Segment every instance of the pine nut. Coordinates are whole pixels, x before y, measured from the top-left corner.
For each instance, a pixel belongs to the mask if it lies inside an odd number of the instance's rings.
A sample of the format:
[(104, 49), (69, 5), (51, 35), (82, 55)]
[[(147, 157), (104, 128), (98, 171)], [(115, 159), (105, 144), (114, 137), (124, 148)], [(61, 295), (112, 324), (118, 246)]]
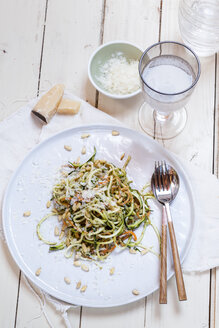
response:
[(112, 136), (118, 136), (120, 133), (118, 131), (114, 130), (112, 132)]
[(71, 151), (72, 149), (72, 147), (68, 145), (64, 145), (64, 149), (67, 151)]
[(81, 139), (84, 139), (90, 137), (90, 134), (83, 134), (82, 136), (81, 134)]
[(80, 289), (81, 285), (81, 281), (78, 281), (76, 285), (76, 289)]
[(49, 208), (51, 205), (51, 201), (50, 200), (46, 203), (46, 207)]
[(71, 282), (71, 281), (68, 277), (64, 277), (64, 280), (66, 284), (70, 284)]
[(80, 292), (85, 292), (87, 288), (87, 285), (86, 285), (82, 286), (82, 288), (80, 290)]
[(81, 151), (81, 152), (82, 155), (86, 154), (86, 147), (84, 145)]
[(27, 211), (23, 213), (24, 218), (25, 217), (29, 217), (31, 215), (31, 211)]
[(140, 294), (138, 290), (137, 289), (133, 289), (132, 292), (132, 294), (136, 296)]
[(35, 273), (36, 276), (39, 276), (41, 272), (42, 268), (41, 270), (41, 267), (37, 269)]
[(88, 272), (89, 271), (89, 267), (87, 265), (83, 264), (82, 263), (81, 268), (83, 271)]

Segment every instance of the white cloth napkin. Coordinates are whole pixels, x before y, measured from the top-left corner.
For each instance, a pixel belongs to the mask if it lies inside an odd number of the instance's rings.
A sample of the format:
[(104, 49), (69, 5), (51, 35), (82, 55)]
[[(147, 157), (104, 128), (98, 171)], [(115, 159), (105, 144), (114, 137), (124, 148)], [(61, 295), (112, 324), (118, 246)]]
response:
[[(1, 151), (0, 162), (0, 198), (2, 203), (3, 194), (12, 173), (30, 150), (38, 143), (58, 132), (65, 129), (82, 125), (102, 123), (107, 124), (123, 125), (122, 123), (93, 107), (86, 102), (70, 94), (65, 94), (73, 99), (81, 101), (81, 106), (79, 114), (73, 116), (55, 115), (48, 125), (42, 125), (40, 121), (31, 114), (31, 110), (37, 101), (37, 98), (27, 104), (14, 114), (0, 123), (0, 147)], [(196, 198), (196, 205), (197, 225), (190, 251), (183, 264), (183, 271), (203, 271), (214, 267), (219, 266), (219, 183), (216, 177), (187, 162), (180, 160), (190, 178), (191, 183), (195, 190)], [(66, 322), (67, 327), (71, 327), (65, 314), (70, 305), (66, 306), (64, 302), (60, 302), (47, 295), (47, 299), (52, 300), (53, 304), (60, 310)], [(3, 239), (3, 233), (1, 227), (1, 217), (0, 219), (0, 231)]]

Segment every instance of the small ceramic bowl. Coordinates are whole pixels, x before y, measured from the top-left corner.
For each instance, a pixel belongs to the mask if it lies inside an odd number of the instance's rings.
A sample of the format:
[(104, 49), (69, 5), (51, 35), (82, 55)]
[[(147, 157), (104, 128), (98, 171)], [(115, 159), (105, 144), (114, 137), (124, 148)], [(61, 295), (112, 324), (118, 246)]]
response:
[(123, 94), (119, 94), (111, 93), (103, 88), (98, 78), (101, 74), (101, 67), (111, 58), (113, 54), (120, 52), (129, 60), (131, 59), (135, 60), (139, 60), (141, 56), (143, 51), (138, 47), (128, 42), (124, 41), (114, 41), (105, 44), (96, 49), (90, 58), (88, 66), (88, 75), (91, 82), (96, 89), (103, 94), (109, 97), (117, 99), (124, 99), (132, 97), (140, 93), (141, 89), (140, 87), (135, 91), (131, 93)]

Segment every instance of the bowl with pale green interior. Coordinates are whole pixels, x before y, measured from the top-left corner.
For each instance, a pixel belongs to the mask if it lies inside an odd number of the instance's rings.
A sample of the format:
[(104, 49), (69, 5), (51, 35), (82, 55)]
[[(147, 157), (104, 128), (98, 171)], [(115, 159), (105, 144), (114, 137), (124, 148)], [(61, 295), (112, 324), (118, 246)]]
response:
[(140, 93), (141, 92), (141, 88), (138, 70), (138, 63), (143, 51), (137, 46), (129, 42), (123, 41), (114, 41), (105, 44), (96, 49), (90, 58), (88, 66), (88, 76), (91, 82), (96, 89), (103, 94), (112, 98), (119, 99), (124, 99), (132, 97)]

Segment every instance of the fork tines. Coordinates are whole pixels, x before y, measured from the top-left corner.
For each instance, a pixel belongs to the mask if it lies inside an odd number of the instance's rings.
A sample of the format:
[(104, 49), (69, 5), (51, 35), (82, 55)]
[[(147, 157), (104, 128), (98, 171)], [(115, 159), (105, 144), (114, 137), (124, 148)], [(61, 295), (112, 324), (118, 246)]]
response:
[(160, 161), (155, 161), (155, 182), (157, 186), (158, 186), (160, 190), (163, 189), (168, 189), (169, 184), (171, 180), (170, 177), (170, 173), (167, 165), (165, 160)]
[(155, 170), (158, 170), (156, 169), (161, 168), (162, 172), (165, 173), (168, 171), (166, 161), (165, 160), (161, 160), (161, 162), (159, 161), (155, 161)]

